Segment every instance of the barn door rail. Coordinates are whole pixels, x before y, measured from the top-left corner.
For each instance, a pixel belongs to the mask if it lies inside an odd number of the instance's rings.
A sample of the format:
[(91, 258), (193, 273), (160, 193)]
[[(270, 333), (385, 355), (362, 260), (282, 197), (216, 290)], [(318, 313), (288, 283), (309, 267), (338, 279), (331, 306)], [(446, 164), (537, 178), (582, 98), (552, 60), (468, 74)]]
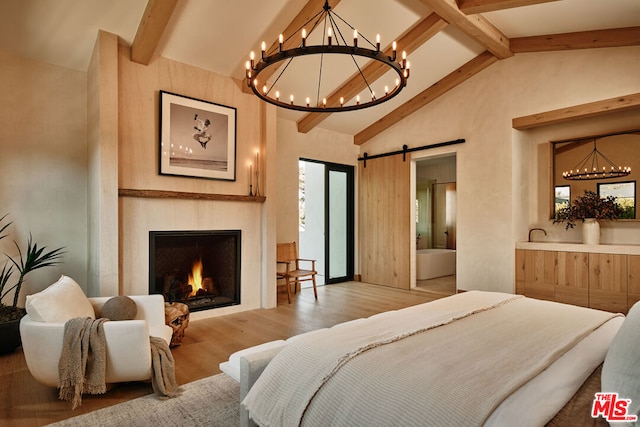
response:
[(455, 140), (447, 141), (434, 144), (417, 147), (408, 148), (406, 144), (402, 146), (402, 150), (398, 150), (390, 152), (373, 155), (370, 157), (366, 151), (363, 156), (358, 158), (358, 161), (362, 161), (365, 163), (363, 165), (366, 169), (366, 164), (367, 160), (396, 155), (403, 154), (403, 161), (406, 161), (406, 154), (412, 152), (441, 147), (463, 143), (465, 142), (465, 139), (457, 139)]

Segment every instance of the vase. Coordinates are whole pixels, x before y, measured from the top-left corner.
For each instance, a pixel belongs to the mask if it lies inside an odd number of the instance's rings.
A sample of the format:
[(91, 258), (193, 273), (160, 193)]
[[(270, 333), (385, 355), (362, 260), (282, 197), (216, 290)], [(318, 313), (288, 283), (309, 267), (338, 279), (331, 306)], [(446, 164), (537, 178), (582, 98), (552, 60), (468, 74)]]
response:
[(597, 220), (593, 218), (585, 218), (582, 227), (582, 236), (583, 244), (594, 245), (599, 245), (600, 241), (600, 226)]

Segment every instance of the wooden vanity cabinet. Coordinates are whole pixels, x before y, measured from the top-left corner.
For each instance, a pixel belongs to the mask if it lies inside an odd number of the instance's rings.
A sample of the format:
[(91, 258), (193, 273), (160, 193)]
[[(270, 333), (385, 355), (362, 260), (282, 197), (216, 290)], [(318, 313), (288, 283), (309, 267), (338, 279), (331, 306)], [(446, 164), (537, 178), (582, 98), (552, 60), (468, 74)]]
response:
[(628, 297), (627, 303), (629, 308), (635, 304), (636, 302), (640, 301), (640, 255), (628, 255), (627, 258), (628, 281), (627, 285)]
[(609, 311), (626, 313), (632, 304), (640, 300), (640, 255), (535, 250), (527, 249), (516, 249), (516, 293), (535, 298), (554, 301)]

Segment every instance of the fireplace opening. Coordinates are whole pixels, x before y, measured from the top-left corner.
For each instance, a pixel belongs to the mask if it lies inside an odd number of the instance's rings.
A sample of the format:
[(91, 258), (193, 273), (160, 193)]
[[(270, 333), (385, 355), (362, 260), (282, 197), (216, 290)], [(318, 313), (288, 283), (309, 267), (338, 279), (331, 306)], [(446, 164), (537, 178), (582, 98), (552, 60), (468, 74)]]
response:
[(149, 231), (149, 294), (162, 294), (167, 302), (180, 302), (186, 304), (190, 311), (196, 311), (240, 304), (241, 230), (215, 230), (199, 231)]

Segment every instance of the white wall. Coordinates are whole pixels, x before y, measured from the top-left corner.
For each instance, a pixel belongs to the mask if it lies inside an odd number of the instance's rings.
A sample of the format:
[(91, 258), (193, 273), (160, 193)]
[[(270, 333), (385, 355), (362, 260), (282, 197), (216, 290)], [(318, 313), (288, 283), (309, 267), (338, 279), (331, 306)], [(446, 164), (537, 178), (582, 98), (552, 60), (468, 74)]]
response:
[(303, 158), (356, 166), (359, 149), (353, 142), (352, 136), (320, 128), (316, 128), (307, 134), (297, 133), (296, 123), (288, 120), (277, 119), (277, 196), (278, 204), (276, 232), (278, 242), (298, 241), (298, 159)]
[[(537, 149), (512, 128), (512, 118), (632, 93), (640, 92), (640, 52), (637, 47), (528, 54), (521, 54), (498, 62), (381, 134), (362, 146), (360, 151), (371, 155), (398, 149), (404, 144), (413, 147), (461, 138), (467, 139), (464, 144), (429, 151), (428, 155), (457, 152), (458, 226), (458, 288), (464, 290), (476, 289), (514, 292), (514, 254), (515, 242), (524, 238), (530, 226), (538, 223), (538, 219), (531, 216), (540, 173), (532, 156)], [(640, 223), (632, 223), (629, 227), (635, 234)], [(616, 118), (604, 119), (613, 123)]]
[(16, 239), (24, 252), (30, 231), (38, 245), (49, 249), (64, 246), (66, 251), (60, 266), (34, 272), (28, 276), (20, 298), (24, 302), (24, 295), (42, 290), (58, 278), (61, 273), (68, 274), (85, 287), (87, 276), (87, 185), (86, 108), (87, 86), (86, 73), (26, 59), (6, 52), (0, 52), (0, 92), (2, 99), (0, 110), (0, 216), (9, 213), (13, 225), (10, 230), (10, 238), (1, 240), (0, 253), (17, 254), (11, 239)]

